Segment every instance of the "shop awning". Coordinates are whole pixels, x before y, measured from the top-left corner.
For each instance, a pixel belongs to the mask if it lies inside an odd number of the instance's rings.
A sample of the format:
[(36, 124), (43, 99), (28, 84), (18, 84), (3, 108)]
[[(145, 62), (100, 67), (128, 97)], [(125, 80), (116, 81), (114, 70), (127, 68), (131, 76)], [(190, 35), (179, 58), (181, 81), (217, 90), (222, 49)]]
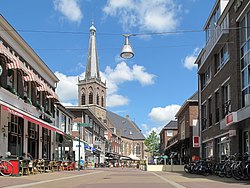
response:
[(29, 68), (28, 70), (28, 75), (23, 77), (25, 78), (24, 79), (26, 82), (31, 81), (35, 81), (35, 77), (33, 71), (32, 72)]
[(2, 109), (14, 115), (18, 116), (31, 122), (37, 124), (42, 127), (56, 132), (60, 134), (64, 135), (64, 132), (58, 128), (49, 124), (49, 123), (44, 122), (41, 120), (28, 114), (28, 113), (22, 111), (16, 108), (11, 106), (12, 105), (5, 104), (3, 105), (2, 103)]
[(28, 72), (23, 63), (19, 58), (19, 57), (14, 54), (14, 52), (11, 53), (9, 49), (10, 48), (8, 48), (4, 46), (2, 41), (0, 41), (0, 53), (6, 56), (9, 60), (7, 64), (8, 69), (18, 69), (22, 70), (25, 74), (28, 74)]

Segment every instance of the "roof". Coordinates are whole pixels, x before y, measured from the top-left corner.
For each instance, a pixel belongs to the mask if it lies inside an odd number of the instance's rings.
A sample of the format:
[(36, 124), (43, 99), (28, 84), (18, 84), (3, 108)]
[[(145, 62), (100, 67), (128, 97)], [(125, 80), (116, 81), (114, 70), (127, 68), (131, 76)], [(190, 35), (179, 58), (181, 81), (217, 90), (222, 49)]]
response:
[(167, 130), (174, 129), (178, 129), (177, 122), (178, 121), (172, 120), (166, 125), (165, 126), (163, 129)]
[(164, 131), (162, 130), (178, 130), (178, 128), (177, 121), (173, 120), (171, 120), (168, 124), (164, 126), (159, 134), (160, 134)]
[(187, 105), (191, 102), (197, 102), (197, 107), (198, 105), (198, 91), (196, 91), (191, 97), (187, 99), (176, 114), (175, 116), (177, 119), (178, 116)]
[[(26, 60), (28, 59), (24, 60), (27, 61), (29, 65), (30, 63), (30, 62), (34, 61), (38, 67), (35, 67), (33, 64), (32, 68), (41, 75), (42, 75), (43, 71), (54, 81), (52, 82), (59, 82), (59, 79), (47, 65), (38, 55), (29, 45), (10, 24), (3, 16), (4, 15), (0, 14), (0, 23), (1, 31), (4, 30), (4, 32), (2, 32), (1, 38), (9, 45), (11, 45), (11, 48), (22, 57), (24, 57), (24, 53), (29, 55), (28, 56), (32, 59)], [(52, 86), (54, 86), (54, 83), (48, 81), (50, 80), (46, 79), (47, 82)], [(12, 38), (15, 42), (15, 44), (10, 44), (10, 42)], [(5, 32), (9, 36), (4, 35)], [(18, 45), (16, 44), (20, 45), (20, 48), (16, 46)]]
[(101, 80), (100, 75), (97, 55), (96, 38), (96, 27), (95, 29), (94, 24), (92, 21), (92, 26), (90, 28), (90, 37), (89, 42), (88, 57), (86, 69), (85, 75), (85, 79), (97, 78), (97, 79)]
[(107, 110), (107, 119), (112, 122), (112, 123), (116, 128), (121, 130), (121, 137), (124, 137), (133, 140), (144, 140), (145, 138), (141, 131), (136, 124), (127, 117), (126, 118), (112, 112)]
[(187, 100), (189, 102), (192, 101), (190, 102), (194, 101), (198, 101), (198, 91), (197, 91)]

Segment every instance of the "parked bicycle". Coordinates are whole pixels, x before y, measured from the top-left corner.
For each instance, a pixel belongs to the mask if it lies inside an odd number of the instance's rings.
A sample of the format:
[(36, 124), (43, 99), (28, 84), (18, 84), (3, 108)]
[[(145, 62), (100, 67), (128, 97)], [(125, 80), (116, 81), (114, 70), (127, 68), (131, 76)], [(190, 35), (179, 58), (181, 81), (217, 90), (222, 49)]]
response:
[(3, 176), (11, 176), (13, 172), (14, 169), (13, 166), (9, 161), (5, 160), (0, 160), (0, 174)]

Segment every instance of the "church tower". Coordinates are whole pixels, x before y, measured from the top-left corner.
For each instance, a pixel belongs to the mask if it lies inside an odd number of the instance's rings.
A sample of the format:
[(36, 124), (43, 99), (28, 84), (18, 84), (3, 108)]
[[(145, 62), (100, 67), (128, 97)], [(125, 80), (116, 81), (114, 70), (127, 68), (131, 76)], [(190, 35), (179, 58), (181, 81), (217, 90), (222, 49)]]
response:
[(97, 52), (96, 41), (96, 27), (95, 29), (94, 24), (92, 21), (92, 25), (90, 28), (90, 37), (89, 42), (88, 57), (86, 67), (85, 78), (82, 80), (78, 80), (78, 105), (81, 106), (85, 106), (90, 108), (101, 121), (107, 120), (106, 119), (106, 83), (102, 82), (101, 79), (99, 69)]

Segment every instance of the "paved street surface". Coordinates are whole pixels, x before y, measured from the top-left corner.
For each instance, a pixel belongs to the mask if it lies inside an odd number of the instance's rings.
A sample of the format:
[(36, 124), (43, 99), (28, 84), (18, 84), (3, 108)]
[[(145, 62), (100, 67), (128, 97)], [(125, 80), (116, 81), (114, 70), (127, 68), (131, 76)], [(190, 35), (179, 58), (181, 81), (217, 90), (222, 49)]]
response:
[(77, 171), (66, 171), (49, 173), (33, 175), (18, 177), (0, 177), (0, 187), (9, 188), (29, 187), (40, 188), (48, 187), (57, 188), (150, 188), (154, 187), (159, 188), (182, 188), (186, 187), (189, 188), (223, 188), (250, 187), (250, 181), (237, 181), (233, 179), (221, 178), (216, 176), (212, 176), (204, 177), (205, 176), (187, 174), (183, 172), (181, 173), (159, 172), (149, 172), (141, 171), (137, 169), (131, 169), (111, 168), (107, 168), (103, 169), (85, 170), (79, 172)]

